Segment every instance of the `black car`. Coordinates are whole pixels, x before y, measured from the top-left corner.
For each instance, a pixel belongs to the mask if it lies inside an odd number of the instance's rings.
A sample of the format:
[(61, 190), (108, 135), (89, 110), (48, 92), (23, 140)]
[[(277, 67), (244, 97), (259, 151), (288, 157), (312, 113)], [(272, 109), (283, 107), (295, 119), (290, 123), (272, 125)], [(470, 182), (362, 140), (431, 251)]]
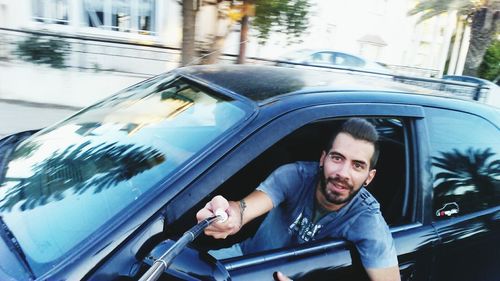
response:
[[(196, 223), (195, 213), (217, 193), (234, 200), (247, 195), (278, 166), (300, 160), (317, 161), (330, 133), (345, 119), (353, 116), (365, 118), (375, 125), (381, 136), (377, 175), (368, 188), (381, 204), (381, 209), (395, 239), (402, 280), (500, 280), (500, 238), (500, 110), (475, 102), (415, 93), (415, 88), (375, 77), (310, 70), (259, 66), (198, 66), (179, 69), (150, 79), (126, 89), (52, 126), (37, 132), (23, 132), (0, 140), (0, 280), (138, 280), (150, 267), (182, 234)], [(325, 240), (218, 261), (207, 250), (229, 246), (252, 235), (262, 220), (258, 219), (230, 239), (216, 240), (202, 235), (181, 252), (161, 275), (159, 280), (272, 280), (273, 272), (280, 270), (295, 280), (364, 280), (366, 276), (354, 246), (349, 241)]]

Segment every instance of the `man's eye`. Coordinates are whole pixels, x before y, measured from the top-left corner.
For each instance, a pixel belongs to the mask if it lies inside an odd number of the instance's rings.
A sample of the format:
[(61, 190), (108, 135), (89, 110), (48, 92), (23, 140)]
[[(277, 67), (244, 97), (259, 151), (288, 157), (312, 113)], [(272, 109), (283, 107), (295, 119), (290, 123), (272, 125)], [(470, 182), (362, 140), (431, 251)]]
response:
[(364, 168), (364, 166), (363, 165), (359, 163), (355, 163), (354, 166), (354, 168), (360, 170)]
[(337, 155), (330, 155), (330, 159), (334, 161), (340, 161), (341, 159), (341, 157)]

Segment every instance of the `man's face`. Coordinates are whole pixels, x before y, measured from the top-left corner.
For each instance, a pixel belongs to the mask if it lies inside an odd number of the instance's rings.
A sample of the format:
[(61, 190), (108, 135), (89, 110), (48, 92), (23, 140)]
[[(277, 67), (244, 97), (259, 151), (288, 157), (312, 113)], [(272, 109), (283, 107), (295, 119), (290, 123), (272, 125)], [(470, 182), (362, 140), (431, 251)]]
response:
[(330, 150), (323, 153), (320, 160), (320, 164), (323, 168), (323, 177), (320, 178), (316, 195), (318, 201), (325, 209), (332, 210), (337, 210), (349, 202), (352, 198), (359, 190), (363, 184), (368, 185), (375, 175), (376, 171), (375, 169), (370, 170), (369, 164), (374, 152), (374, 145), (368, 141), (354, 139), (351, 135), (344, 133), (339, 133), (335, 139)]

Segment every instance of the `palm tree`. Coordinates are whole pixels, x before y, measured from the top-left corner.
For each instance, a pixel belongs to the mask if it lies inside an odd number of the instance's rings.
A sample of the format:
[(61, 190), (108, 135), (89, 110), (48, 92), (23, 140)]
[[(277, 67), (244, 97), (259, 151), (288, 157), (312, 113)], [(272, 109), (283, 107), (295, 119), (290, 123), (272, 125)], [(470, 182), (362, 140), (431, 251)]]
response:
[(181, 2), (182, 8), (182, 14), (183, 24), (182, 35), (183, 33), (182, 42), (181, 66), (185, 66), (189, 64), (194, 60), (196, 56), (195, 45), (195, 37), (196, 15), (199, 1), (188, 0), (184, 0)]
[[(265, 43), (272, 32), (282, 33), (286, 34), (288, 42), (298, 41), (300, 37), (308, 27), (309, 18), (310, 0), (245, 0), (241, 1), (227, 0), (220, 0), (204, 1), (182, 0), (182, 6), (183, 28), (182, 51), (182, 66), (192, 62), (201, 62), (205, 64), (216, 63), (223, 48), (226, 37), (232, 32), (233, 25), (237, 23), (241, 25), (240, 36), (240, 43), (241, 48), (239, 52), (238, 63), (244, 63), (245, 47), (249, 25), (253, 26), (257, 32), (259, 43)], [(201, 42), (195, 42), (196, 14), (200, 7), (192, 4), (197, 2), (197, 5), (215, 5), (217, 10), (217, 17), (215, 21), (213, 30), (217, 30), (215, 34), (209, 35), (206, 39)], [(206, 53), (202, 58), (194, 60), (197, 47), (202, 53)]]
[(479, 67), (486, 50), (494, 38), (497, 33), (498, 28), (500, 24), (500, 0), (423, 0), (407, 13), (410, 15), (420, 14), (420, 22), (438, 15), (448, 12), (456, 11), (458, 16), (464, 18), (466, 22), (471, 28), (470, 44), (465, 63), (464, 72), (465, 75), (477, 76)]

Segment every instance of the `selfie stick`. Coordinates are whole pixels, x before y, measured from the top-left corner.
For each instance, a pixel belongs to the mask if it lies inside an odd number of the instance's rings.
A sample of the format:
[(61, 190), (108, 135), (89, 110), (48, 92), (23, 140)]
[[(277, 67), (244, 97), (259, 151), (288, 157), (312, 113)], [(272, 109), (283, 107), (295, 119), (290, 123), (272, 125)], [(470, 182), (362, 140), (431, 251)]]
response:
[(138, 281), (156, 281), (160, 277), (164, 270), (168, 268), (175, 257), (185, 248), (187, 244), (191, 242), (203, 232), (205, 228), (215, 221), (223, 222), (227, 220), (228, 216), (226, 212), (222, 210), (218, 210), (215, 212), (216, 216), (208, 218), (200, 222), (196, 225), (184, 233), (179, 240), (172, 245), (160, 258), (156, 259), (152, 266), (146, 272)]

